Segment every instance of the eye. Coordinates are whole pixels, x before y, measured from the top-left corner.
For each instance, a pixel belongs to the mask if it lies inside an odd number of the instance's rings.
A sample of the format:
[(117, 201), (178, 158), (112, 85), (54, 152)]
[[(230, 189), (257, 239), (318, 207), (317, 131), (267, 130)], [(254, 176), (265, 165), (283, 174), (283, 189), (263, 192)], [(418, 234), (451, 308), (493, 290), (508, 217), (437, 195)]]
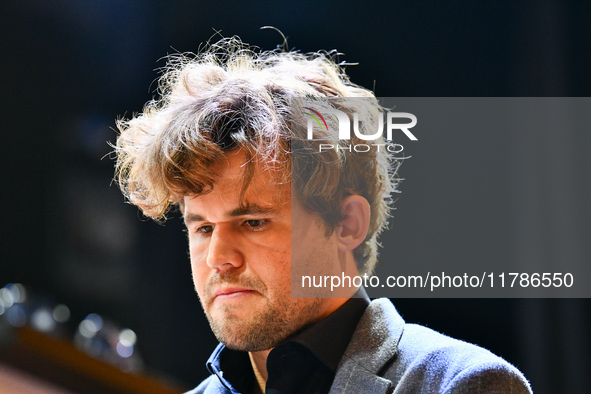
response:
[(244, 223), (250, 230), (255, 231), (260, 231), (268, 225), (269, 221), (265, 219), (249, 219), (251, 220), (246, 220)]
[(209, 225), (204, 225), (206, 226), (201, 226), (196, 229), (196, 232), (202, 234), (210, 234), (213, 230), (213, 226)]

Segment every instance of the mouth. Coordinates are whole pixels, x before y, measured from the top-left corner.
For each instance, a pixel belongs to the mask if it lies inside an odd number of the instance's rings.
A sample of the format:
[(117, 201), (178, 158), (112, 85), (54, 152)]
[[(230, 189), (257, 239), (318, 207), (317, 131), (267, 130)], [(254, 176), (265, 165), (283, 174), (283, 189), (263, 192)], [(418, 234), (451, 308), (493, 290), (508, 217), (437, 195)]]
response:
[(238, 300), (245, 297), (256, 294), (257, 292), (251, 289), (238, 287), (230, 287), (226, 288), (222, 288), (217, 290), (213, 293), (213, 302), (221, 302)]

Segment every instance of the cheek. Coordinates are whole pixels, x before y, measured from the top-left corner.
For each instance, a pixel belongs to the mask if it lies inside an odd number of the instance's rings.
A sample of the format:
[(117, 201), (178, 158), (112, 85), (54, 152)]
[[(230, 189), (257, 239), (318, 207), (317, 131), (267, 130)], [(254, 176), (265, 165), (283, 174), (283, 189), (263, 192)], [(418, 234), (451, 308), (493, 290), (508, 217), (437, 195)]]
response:
[(206, 297), (205, 290), (208, 279), (207, 273), (201, 268), (192, 264), (192, 276), (195, 289), (200, 300), (203, 302), (208, 298)]
[(200, 237), (197, 235), (193, 234), (189, 237), (188, 244), (189, 250), (189, 254), (192, 266), (198, 263), (205, 263), (208, 251), (208, 239)]
[(201, 245), (196, 245), (190, 242), (189, 245), (189, 252), (192, 275), (195, 287), (198, 293), (199, 297), (203, 297), (204, 290), (207, 279), (209, 272), (209, 268), (206, 262), (205, 258), (207, 255), (207, 249)]
[(261, 264), (257, 267), (252, 267), (256, 274), (266, 284), (270, 296), (291, 294), (291, 254), (289, 250), (285, 251), (269, 253), (264, 259), (260, 259)]

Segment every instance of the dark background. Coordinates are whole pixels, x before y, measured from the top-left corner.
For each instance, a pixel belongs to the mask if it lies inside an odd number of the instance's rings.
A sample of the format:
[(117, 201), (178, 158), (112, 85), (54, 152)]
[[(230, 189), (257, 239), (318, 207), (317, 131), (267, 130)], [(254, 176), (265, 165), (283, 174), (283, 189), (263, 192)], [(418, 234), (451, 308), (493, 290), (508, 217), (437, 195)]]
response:
[[(223, 36), (240, 35), (245, 42), (270, 50), (283, 41), (275, 31), (258, 29), (272, 24), (289, 37), (289, 47), (305, 52), (338, 48), (346, 61), (360, 63), (346, 68), (353, 82), (374, 89), (377, 96), (517, 96), (590, 96), (591, 85), (591, 3), (549, 1), (457, 2), (345, 1), (261, 2), (33, 0), (0, 4), (2, 172), (2, 248), (0, 285), (18, 281), (69, 305), (76, 323), (91, 311), (102, 314), (138, 333), (139, 348), (152, 374), (168, 375), (192, 387), (207, 375), (204, 364), (216, 342), (210, 332), (193, 289), (184, 236), (178, 214), (163, 227), (141, 218), (136, 208), (125, 204), (116, 186), (110, 183), (114, 162), (104, 157), (111, 150), (106, 141), (115, 142), (114, 119), (141, 111), (144, 103), (153, 97), (158, 68), (166, 64), (162, 57), (178, 51), (195, 51), (219, 29)], [(412, 264), (412, 259), (462, 259), (483, 256), (540, 262), (567, 259), (588, 263), (591, 210), (587, 202), (590, 191), (588, 158), (589, 133), (569, 133), (559, 129), (553, 134), (538, 135), (534, 129), (491, 144), (491, 136), (445, 136), (440, 145), (416, 155), (401, 167), (402, 185), (391, 233), (384, 237), (390, 259)], [(536, 393), (584, 393), (589, 388), (591, 307), (588, 299), (454, 299), (442, 300), (393, 300), (405, 319), (484, 346), (518, 366), (531, 381)]]

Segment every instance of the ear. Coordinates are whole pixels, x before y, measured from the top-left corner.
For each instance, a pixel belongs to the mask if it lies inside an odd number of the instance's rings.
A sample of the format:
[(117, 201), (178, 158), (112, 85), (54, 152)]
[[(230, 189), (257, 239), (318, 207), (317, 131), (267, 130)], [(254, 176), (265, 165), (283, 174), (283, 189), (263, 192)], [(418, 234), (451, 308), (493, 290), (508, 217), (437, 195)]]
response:
[(351, 195), (344, 199), (341, 204), (341, 210), (343, 218), (342, 222), (335, 227), (335, 233), (337, 237), (339, 251), (344, 252), (353, 250), (364, 241), (369, 228), (370, 214), (370, 206), (368, 202), (364, 197), (357, 195)]

